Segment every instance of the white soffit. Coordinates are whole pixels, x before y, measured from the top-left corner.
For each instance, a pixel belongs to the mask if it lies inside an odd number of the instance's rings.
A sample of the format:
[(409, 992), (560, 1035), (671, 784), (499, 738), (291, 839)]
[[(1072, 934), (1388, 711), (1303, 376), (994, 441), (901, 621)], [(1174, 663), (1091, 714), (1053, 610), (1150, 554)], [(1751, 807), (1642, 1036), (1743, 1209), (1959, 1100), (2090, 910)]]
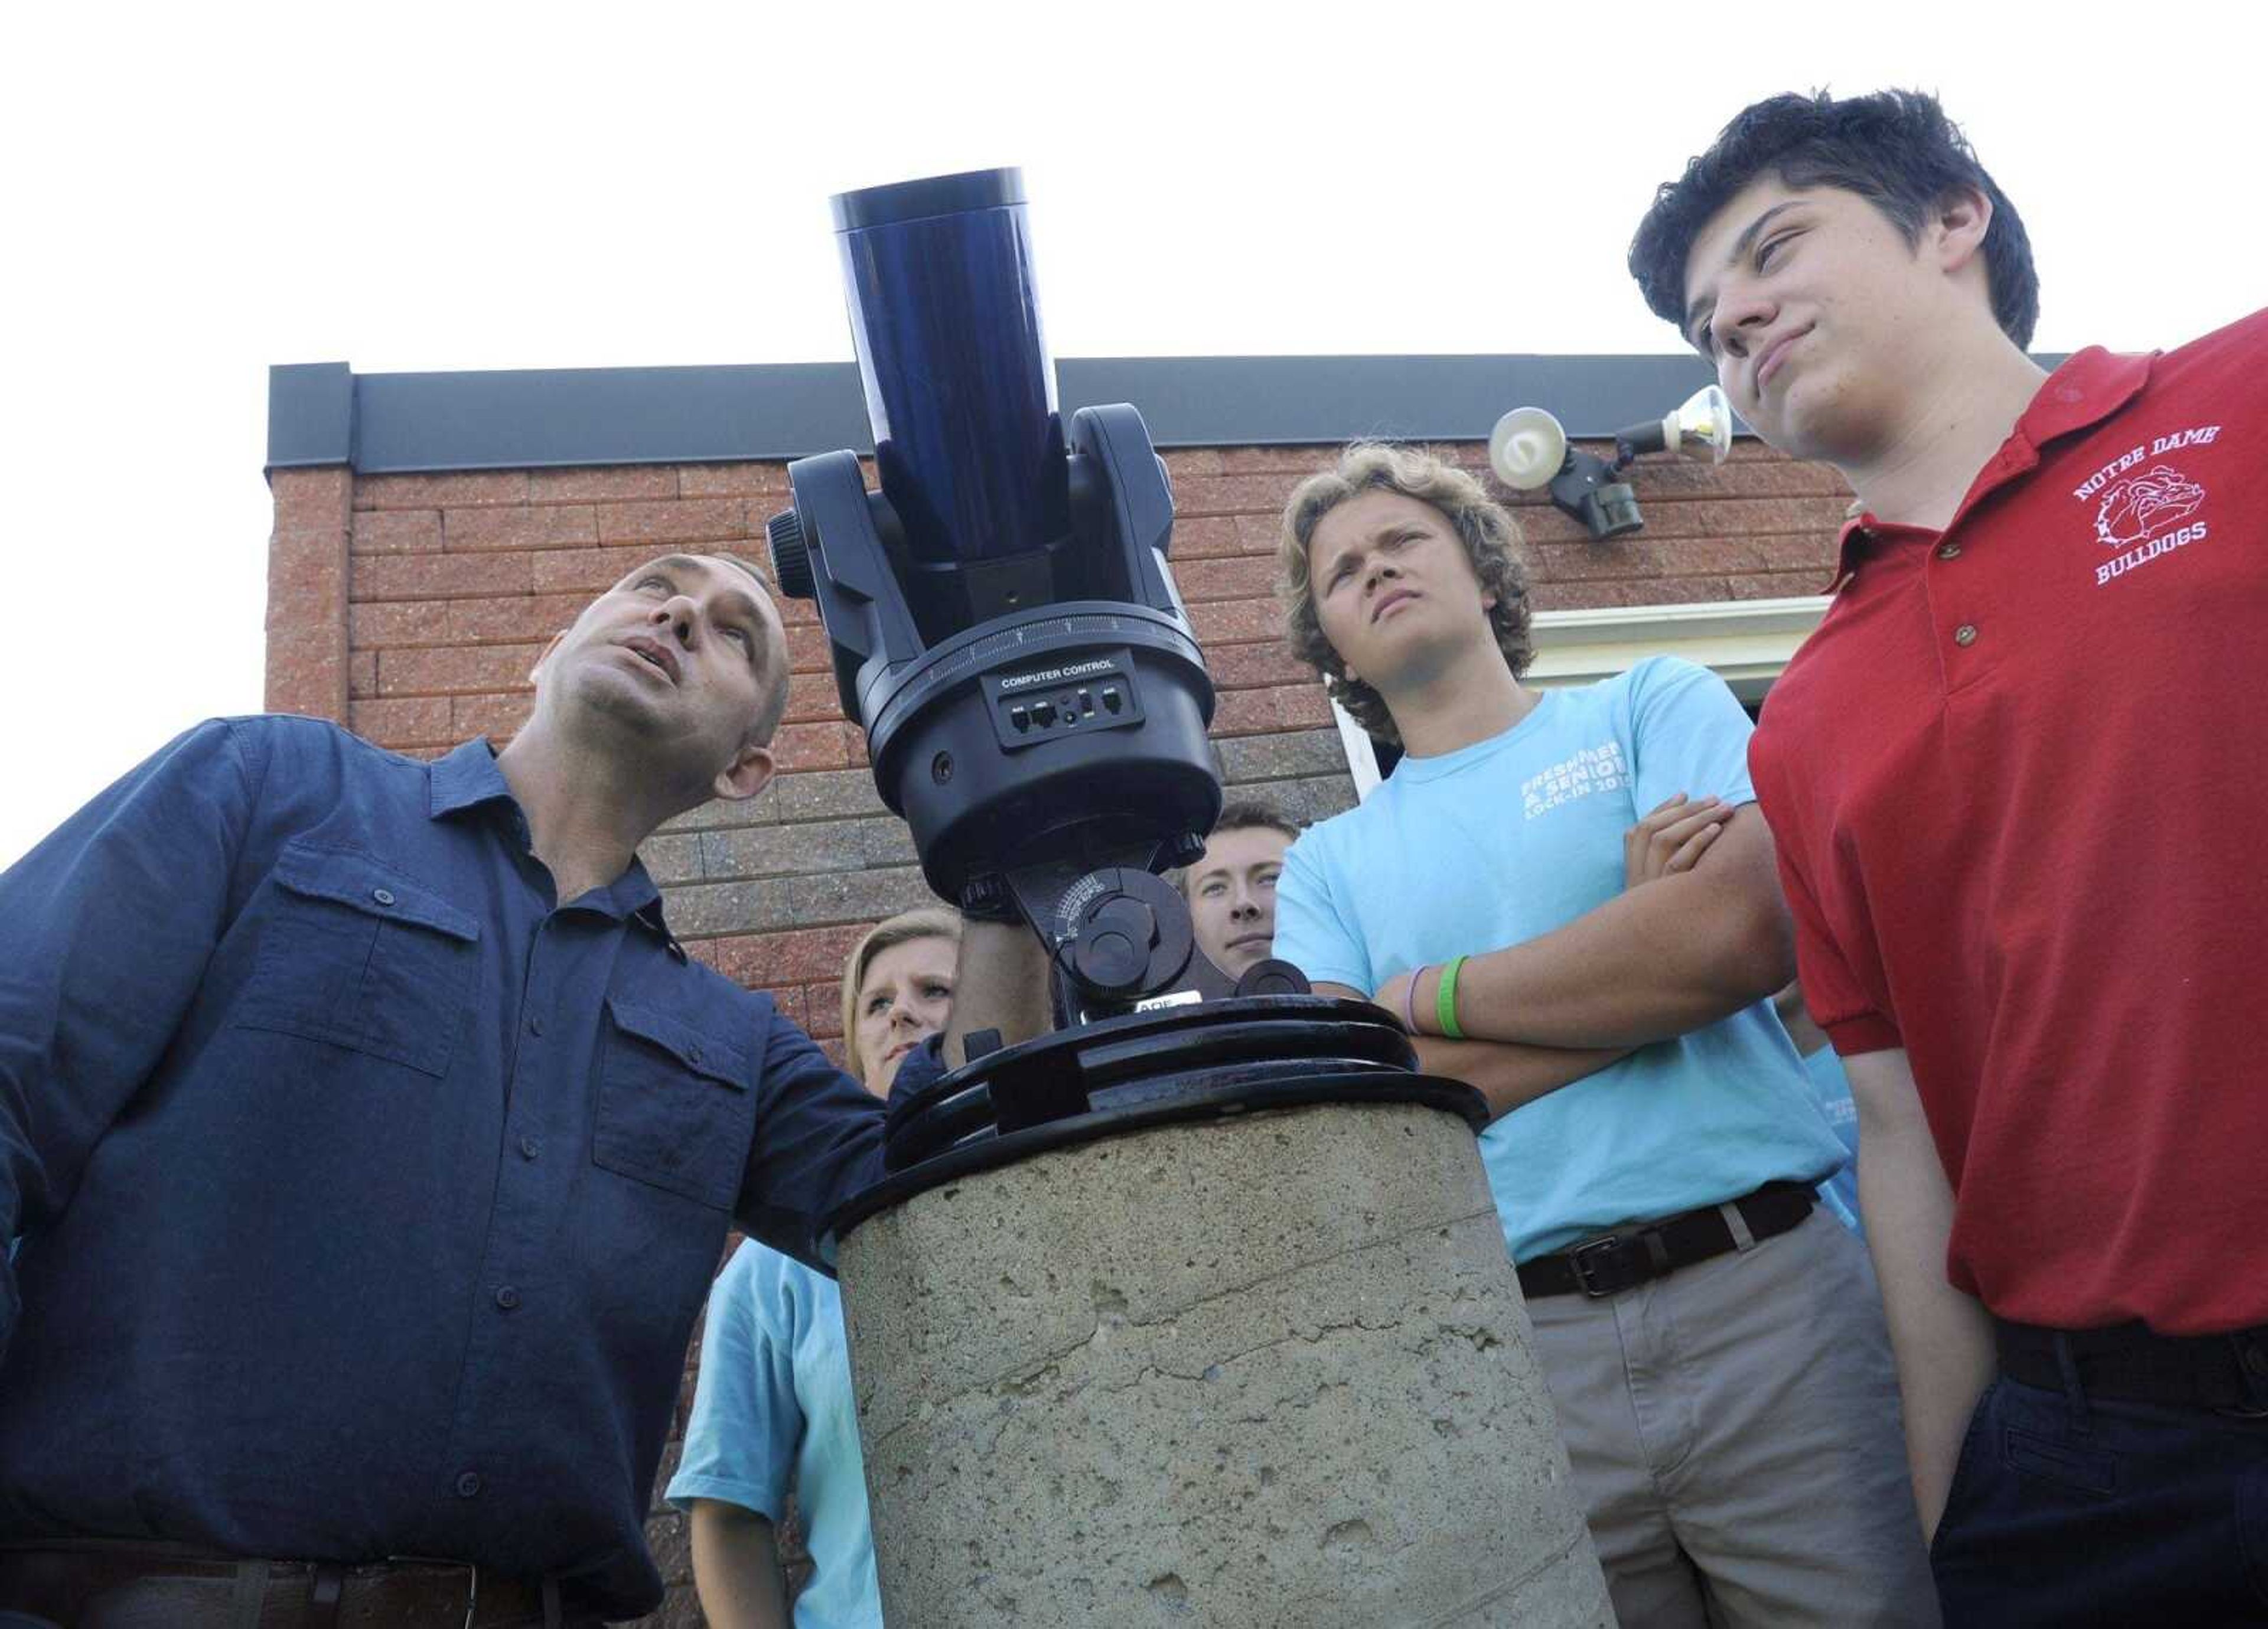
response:
[(1536, 656), (1525, 682), (1543, 688), (1591, 683), (1624, 671), (1649, 655), (1676, 655), (1715, 671), (1745, 701), (1757, 700), (1822, 618), (1830, 601), (1826, 595), (1793, 598), (1537, 612), (1533, 621)]

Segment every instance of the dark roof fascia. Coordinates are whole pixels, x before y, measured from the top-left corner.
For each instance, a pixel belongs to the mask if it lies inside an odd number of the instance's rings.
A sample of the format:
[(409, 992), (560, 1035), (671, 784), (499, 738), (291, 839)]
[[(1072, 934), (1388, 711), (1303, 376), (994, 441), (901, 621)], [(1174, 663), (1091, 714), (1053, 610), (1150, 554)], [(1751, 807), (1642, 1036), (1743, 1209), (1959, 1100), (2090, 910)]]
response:
[[(347, 464), (365, 474), (792, 459), (837, 448), (872, 449), (861, 384), (850, 362), (639, 368), (354, 374), (347, 364), (278, 365), (271, 369), (268, 468)], [(1408, 440), (1481, 441), (1504, 411), (1528, 403), (1550, 409), (1576, 438), (1601, 438), (1667, 412), (1712, 378), (1695, 356), (1503, 356), (1065, 358), (1057, 365), (1061, 409), (1117, 402), (1135, 403), (1160, 447), (1336, 444), (1366, 437)]]

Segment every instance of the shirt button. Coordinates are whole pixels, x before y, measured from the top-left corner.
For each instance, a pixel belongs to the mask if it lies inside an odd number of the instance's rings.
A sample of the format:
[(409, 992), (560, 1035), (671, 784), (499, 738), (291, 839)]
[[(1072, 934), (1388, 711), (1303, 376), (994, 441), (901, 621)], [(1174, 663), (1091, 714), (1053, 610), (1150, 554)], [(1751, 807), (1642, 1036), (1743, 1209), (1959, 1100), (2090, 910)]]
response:
[(533, 1136), (525, 1136), (519, 1139), (519, 1149), (524, 1159), (533, 1161), (538, 1157), (541, 1145), (538, 1139)]
[(457, 1478), (454, 1485), (455, 1491), (460, 1497), (468, 1499), (477, 1496), (482, 1486), (482, 1478), (477, 1471), (467, 1471)]
[(1966, 647), (1974, 644), (1977, 637), (1978, 630), (1975, 625), (1964, 623), (1956, 629), (1954, 635), (1954, 641), (1960, 646)]
[(531, 1015), (528, 1021), (527, 1028), (531, 1035), (541, 1036), (543, 1032), (543, 1028), (540, 1016)]
[(1936, 551), (1939, 558), (1948, 561), (1958, 557), (1962, 552), (1962, 546), (1956, 542), (1948, 542), (1941, 544)]
[(396, 896), (389, 890), (383, 888), (373, 889), (372, 899), (381, 906), (393, 906), (396, 902)]
[(688, 1055), (691, 1062), (697, 1065), (703, 1062), (703, 1050), (697, 1044), (689, 1047)]
[(496, 1291), (494, 1300), (499, 1308), (507, 1311), (514, 1309), (520, 1304), (520, 1295), (515, 1286), (504, 1286)]

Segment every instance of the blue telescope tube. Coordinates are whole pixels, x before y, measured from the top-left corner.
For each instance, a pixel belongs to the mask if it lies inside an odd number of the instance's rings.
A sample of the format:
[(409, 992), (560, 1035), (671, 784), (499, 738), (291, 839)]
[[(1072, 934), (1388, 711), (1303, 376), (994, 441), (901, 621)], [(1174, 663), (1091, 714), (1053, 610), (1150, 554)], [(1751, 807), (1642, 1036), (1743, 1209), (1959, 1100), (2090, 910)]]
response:
[(1067, 472), (1052, 363), (1042, 335), (1020, 171), (1010, 168), (926, 179), (837, 195), (832, 201), (854, 337), (883, 490), (904, 526), (912, 558), (934, 566), (998, 558), (1039, 548), (1068, 530)]

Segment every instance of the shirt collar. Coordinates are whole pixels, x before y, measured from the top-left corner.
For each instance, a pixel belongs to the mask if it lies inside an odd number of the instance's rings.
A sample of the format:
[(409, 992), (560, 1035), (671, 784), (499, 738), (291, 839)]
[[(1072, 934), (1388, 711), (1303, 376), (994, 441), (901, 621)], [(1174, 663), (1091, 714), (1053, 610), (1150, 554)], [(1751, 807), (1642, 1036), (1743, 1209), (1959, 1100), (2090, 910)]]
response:
[[(488, 740), (479, 737), (462, 744), (429, 766), (429, 810), (435, 820), (468, 808), (499, 802), (506, 803), (516, 815), (519, 808)], [(660, 892), (641, 861), (634, 857), (629, 868), (611, 884), (582, 896), (586, 905), (620, 919), (633, 920), (659, 937), (681, 961), (685, 955), (664, 918)]]
[(497, 764), (493, 749), (485, 738), (476, 738), (461, 745), (429, 766), (431, 817), (438, 819), (466, 808), (499, 800), (511, 800), (512, 793)]
[[(2157, 353), (2122, 354), (2092, 346), (2073, 355), (2043, 382), (2019, 418), (2007, 443), (1982, 471), (1962, 505), (1964, 512), (1992, 489), (2037, 465), (2037, 451), (2053, 440), (2095, 426), (2127, 405), (2146, 387)], [(1851, 579), (1874, 534), (1916, 529), (1881, 522), (1870, 512), (1852, 512), (1839, 534), (1837, 573), (1828, 592), (1837, 593)]]

